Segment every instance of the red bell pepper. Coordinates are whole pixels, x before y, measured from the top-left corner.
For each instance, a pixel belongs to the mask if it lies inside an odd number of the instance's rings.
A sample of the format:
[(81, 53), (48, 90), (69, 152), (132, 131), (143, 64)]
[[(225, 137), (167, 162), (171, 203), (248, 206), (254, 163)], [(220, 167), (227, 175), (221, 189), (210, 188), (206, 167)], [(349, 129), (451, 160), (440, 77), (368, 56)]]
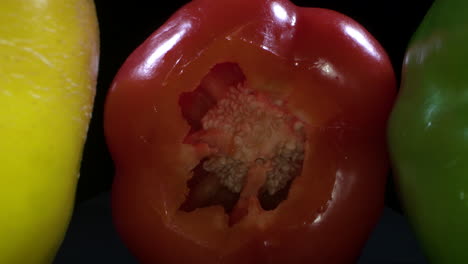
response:
[(330, 10), (298, 7), (285, 0), (195, 0), (179, 10), (131, 54), (119, 71), (108, 94), (105, 112), (105, 129), (108, 145), (116, 165), (116, 174), (112, 192), (113, 217), (116, 227), (124, 242), (142, 263), (344, 263), (356, 260), (383, 207), (385, 182), (389, 167), (385, 139), (386, 122), (396, 94), (396, 82), (390, 61), (382, 47), (361, 25), (342, 14)]

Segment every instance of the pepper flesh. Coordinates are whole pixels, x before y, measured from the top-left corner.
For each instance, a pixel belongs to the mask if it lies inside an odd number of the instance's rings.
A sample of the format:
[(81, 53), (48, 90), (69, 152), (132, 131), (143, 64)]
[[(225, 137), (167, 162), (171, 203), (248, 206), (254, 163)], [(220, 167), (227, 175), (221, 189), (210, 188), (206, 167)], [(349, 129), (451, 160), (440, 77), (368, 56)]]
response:
[[(288, 192), (284, 190), (294, 177), (300, 173), (304, 156), (304, 123), (285, 109), (286, 102), (279, 99), (273, 100), (266, 94), (261, 93), (249, 88), (241, 69), (235, 64), (226, 63), (215, 66), (204, 79), (203, 84), (193, 92), (182, 94), (180, 102), (183, 114), (192, 126), (185, 142), (193, 145), (204, 150), (204, 155), (200, 156), (203, 174), (211, 174), (219, 180), (199, 180), (199, 184), (191, 188), (191, 193), (182, 207), (189, 212), (197, 207), (212, 205), (208, 200), (218, 195), (217, 188), (225, 188), (233, 194), (240, 194), (242, 199), (252, 196), (259, 196), (263, 208), (274, 209), (282, 199), (280, 195)], [(239, 81), (228, 86), (215, 81), (219, 71), (230, 71), (240, 73)], [(267, 201), (275, 198), (279, 201), (273, 204)], [(225, 197), (230, 201), (232, 194)], [(200, 113), (197, 109), (206, 108)], [(221, 201), (227, 210), (225, 202)]]

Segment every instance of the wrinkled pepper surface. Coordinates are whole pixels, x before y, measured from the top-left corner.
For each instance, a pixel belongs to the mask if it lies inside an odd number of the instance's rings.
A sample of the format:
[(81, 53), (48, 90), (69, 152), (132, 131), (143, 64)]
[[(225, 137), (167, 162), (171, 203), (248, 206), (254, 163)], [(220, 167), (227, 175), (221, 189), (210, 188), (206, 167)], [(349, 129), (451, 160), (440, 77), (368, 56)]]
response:
[(0, 0), (0, 264), (48, 264), (52, 263), (64, 237), (72, 214), (76, 187), (78, 180), (83, 149), (93, 108), (99, 57), (99, 30), (96, 12), (93, 0)]

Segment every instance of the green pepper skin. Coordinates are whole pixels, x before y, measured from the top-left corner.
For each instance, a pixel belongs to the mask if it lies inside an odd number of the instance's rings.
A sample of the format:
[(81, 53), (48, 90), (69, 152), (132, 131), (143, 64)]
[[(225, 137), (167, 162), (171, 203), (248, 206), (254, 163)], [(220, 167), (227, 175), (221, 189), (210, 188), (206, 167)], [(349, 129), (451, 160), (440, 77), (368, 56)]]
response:
[(403, 207), (420, 241), (424, 252), (431, 263), (468, 263), (468, 0), (441, 0), (434, 3), (414, 35), (408, 47), (403, 66), (401, 86), (398, 97), (389, 121), (388, 135), (390, 155), (392, 160), (395, 179)]

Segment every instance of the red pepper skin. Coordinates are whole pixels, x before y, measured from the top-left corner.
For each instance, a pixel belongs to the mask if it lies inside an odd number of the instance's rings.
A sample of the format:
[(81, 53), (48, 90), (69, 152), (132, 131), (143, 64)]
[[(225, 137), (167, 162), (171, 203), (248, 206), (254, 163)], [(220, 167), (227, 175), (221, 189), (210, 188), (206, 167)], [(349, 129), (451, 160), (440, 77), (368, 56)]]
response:
[[(395, 76), (387, 54), (376, 40), (359, 24), (346, 16), (330, 10), (298, 7), (285, 0), (196, 0), (183, 7), (131, 54), (117, 74), (107, 97), (105, 113), (105, 130), (107, 142), (116, 166), (116, 172), (112, 193), (113, 221), (124, 242), (142, 263), (353, 263), (358, 257), (384, 206), (384, 189), (389, 166), (385, 136), (386, 124), (396, 93)], [(268, 93), (287, 94), (290, 110), (296, 112), (307, 122), (307, 152), (302, 173), (292, 184), (288, 198), (276, 210), (253, 213), (234, 226), (225, 225), (226, 213), (218, 206), (198, 209), (189, 213), (178, 210), (185, 196), (187, 179), (195, 161), (190, 158), (190, 146), (181, 143), (190, 128), (182, 116), (178, 102), (180, 94), (194, 89), (214, 64), (233, 61), (239, 65), (252, 87)]]

